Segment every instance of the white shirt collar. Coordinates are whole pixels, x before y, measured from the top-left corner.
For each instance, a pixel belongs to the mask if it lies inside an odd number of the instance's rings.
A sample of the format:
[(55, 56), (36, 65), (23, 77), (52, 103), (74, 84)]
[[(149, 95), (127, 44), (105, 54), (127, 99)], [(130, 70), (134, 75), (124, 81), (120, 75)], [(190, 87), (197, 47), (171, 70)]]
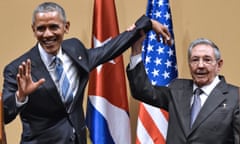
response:
[[(40, 54), (40, 56), (43, 61), (43, 62), (47, 68), (51, 68), (52, 67), (52, 63), (55, 58), (55, 56), (46, 52), (40, 44), (38, 42), (38, 47)], [(62, 59), (63, 51), (62, 53), (62, 49), (60, 46), (59, 53), (58, 51), (57, 56), (61, 59)]]

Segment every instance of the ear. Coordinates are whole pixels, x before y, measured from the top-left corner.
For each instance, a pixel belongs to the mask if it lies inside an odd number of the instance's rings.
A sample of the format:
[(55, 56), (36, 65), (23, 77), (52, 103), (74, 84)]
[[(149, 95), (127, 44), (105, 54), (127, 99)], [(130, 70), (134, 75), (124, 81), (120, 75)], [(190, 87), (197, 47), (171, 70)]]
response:
[(36, 37), (35, 31), (36, 33), (36, 31), (34, 27), (34, 24), (31, 25), (31, 26), (34, 36)]
[(64, 31), (67, 35), (68, 31), (69, 33), (70, 23), (68, 20), (65, 24)]
[(219, 72), (223, 65), (223, 61), (224, 60), (220, 59), (217, 64), (218, 66), (217, 70), (218, 68), (218, 72)]

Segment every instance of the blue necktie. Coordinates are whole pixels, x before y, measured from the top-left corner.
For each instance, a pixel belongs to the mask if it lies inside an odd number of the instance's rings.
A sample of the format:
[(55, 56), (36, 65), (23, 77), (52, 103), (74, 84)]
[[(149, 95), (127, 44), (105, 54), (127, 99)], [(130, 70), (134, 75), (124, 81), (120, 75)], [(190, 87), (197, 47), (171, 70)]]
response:
[(70, 88), (70, 84), (66, 74), (64, 71), (62, 63), (60, 58), (56, 57), (55, 61), (56, 65), (55, 69), (57, 80), (58, 85), (59, 83), (59, 88), (60, 94), (63, 98), (63, 101), (67, 108), (68, 109), (73, 99), (73, 94)]
[(201, 102), (200, 95), (203, 91), (199, 88), (197, 88), (194, 92), (194, 96), (193, 103), (191, 109), (191, 128), (201, 108)]

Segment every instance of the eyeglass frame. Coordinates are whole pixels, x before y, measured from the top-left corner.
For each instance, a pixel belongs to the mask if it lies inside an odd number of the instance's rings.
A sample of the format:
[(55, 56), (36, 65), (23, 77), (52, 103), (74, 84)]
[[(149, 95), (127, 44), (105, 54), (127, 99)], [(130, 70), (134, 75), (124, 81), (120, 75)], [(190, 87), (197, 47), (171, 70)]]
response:
[(220, 60), (218, 59), (214, 59), (211, 57), (206, 56), (206, 57), (201, 58), (197, 57), (194, 57), (189, 59), (189, 63), (191, 66), (195, 66), (200, 64), (200, 62), (204, 65), (211, 65), (215, 64)]

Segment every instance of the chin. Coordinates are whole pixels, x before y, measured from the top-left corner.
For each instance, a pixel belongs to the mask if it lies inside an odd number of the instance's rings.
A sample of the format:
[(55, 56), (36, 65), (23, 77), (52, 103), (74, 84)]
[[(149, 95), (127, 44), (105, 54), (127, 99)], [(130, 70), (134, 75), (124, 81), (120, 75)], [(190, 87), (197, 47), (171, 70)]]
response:
[(207, 82), (205, 81), (198, 81), (196, 82), (198, 86), (202, 86), (207, 85)]
[(47, 53), (52, 54), (57, 54), (58, 50), (59, 49), (55, 46), (51, 46), (53, 47), (47, 47), (43, 48), (45, 49)]
[(55, 51), (51, 50), (47, 50), (45, 49), (48, 54), (55, 55), (57, 54), (57, 51), (53, 50)]
[(205, 79), (195, 78), (195, 80), (194, 80), (196, 84), (201, 85), (205, 85), (207, 82), (207, 80)]

